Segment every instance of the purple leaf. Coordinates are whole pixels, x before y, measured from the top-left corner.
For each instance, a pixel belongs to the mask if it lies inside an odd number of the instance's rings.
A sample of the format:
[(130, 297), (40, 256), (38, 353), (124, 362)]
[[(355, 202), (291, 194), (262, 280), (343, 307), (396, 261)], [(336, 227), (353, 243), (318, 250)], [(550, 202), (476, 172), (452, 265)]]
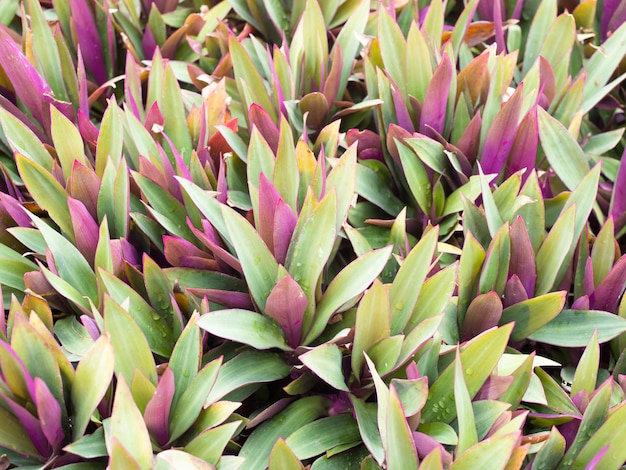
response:
[(9, 216), (15, 221), (18, 226), (23, 227), (31, 227), (31, 223), (30, 218), (24, 211), (22, 206), (18, 200), (4, 193), (0, 193), (0, 210), (3, 214), (7, 214)]
[(280, 133), (278, 128), (270, 116), (260, 105), (253, 103), (249, 109), (248, 115), (251, 129), (255, 126), (272, 150), (273, 153), (276, 154), (279, 140)]
[(298, 283), (288, 274), (275, 285), (267, 299), (265, 308), (266, 314), (277, 321), (285, 331), (287, 342), (291, 347), (296, 348), (299, 344), (301, 338), (302, 326), (302, 319), (308, 304), (306, 295)]
[(384, 161), (384, 157), (381, 143), (379, 135), (372, 131), (367, 129), (363, 130), (351, 129), (346, 134), (346, 140), (349, 147), (355, 142), (357, 142), (357, 156), (359, 160), (374, 159)]
[(6, 340), (7, 337), (7, 331), (6, 316), (4, 307), (4, 303), (2, 289), (0, 283), (0, 309), (3, 313), (0, 317), (0, 332)]
[(512, 96), (497, 114), (486, 135), (480, 159), (483, 170), (485, 174), (500, 174), (503, 170), (508, 156), (514, 141), (518, 128), (518, 123), (523, 102), (523, 84), (520, 84)]
[(615, 313), (618, 305), (619, 299), (626, 285), (626, 255), (623, 255), (615, 264), (609, 273), (597, 287), (590, 297), (590, 303), (593, 309), (606, 311)]
[(96, 322), (90, 317), (86, 315), (81, 315), (80, 318), (81, 322), (87, 331), (91, 338), (95, 341), (100, 337), (100, 331), (98, 326)]
[(191, 243), (184, 239), (172, 236), (163, 236), (164, 248), (164, 253), (167, 260), (172, 266), (214, 270), (218, 268), (215, 260), (210, 258), (209, 254), (201, 250)]
[(21, 424), (28, 435), (39, 454), (45, 458), (49, 457), (52, 452), (52, 450), (42, 430), (39, 420), (23, 407), (15, 402), (8, 396), (1, 392), (0, 393), (0, 398), (8, 407), (12, 414), (18, 418)]
[(428, 136), (432, 136), (430, 129), (431, 128), (443, 135), (445, 125), (447, 105), (452, 79), (452, 75), (454, 71), (452, 63), (448, 55), (444, 54), (440, 63), (435, 71), (426, 91), (420, 121), (419, 132)]
[(482, 126), (482, 120), (479, 113), (476, 113), (457, 142), (456, 145), (463, 153), (467, 158), (469, 162), (473, 164), (476, 160), (479, 148), (481, 128)]
[(583, 284), (583, 290), (584, 294), (590, 297), (595, 289), (595, 282), (593, 268), (593, 264), (591, 256), (588, 256), (585, 266)]
[(529, 298), (525, 288), (517, 275), (513, 274), (508, 280), (505, 286), (503, 294), (503, 307), (507, 308), (510, 306), (526, 300)]
[(169, 419), (170, 409), (175, 389), (174, 373), (168, 366), (161, 376), (153, 396), (147, 404), (144, 413), (144, 419), (149, 432), (159, 446), (162, 447), (169, 441)]
[(509, 375), (505, 376), (490, 375), (481, 387), (473, 401), (486, 400), (496, 400), (505, 392), (506, 392), (513, 382), (515, 377)]
[(497, 326), (502, 315), (503, 307), (501, 300), (496, 292), (491, 291), (485, 294), (482, 294), (473, 299), (467, 309), (462, 329), (462, 340), (465, 341), (474, 337), (490, 328)]
[(415, 129), (409, 113), (402, 93), (395, 84), (389, 75), (387, 73), (387, 77), (391, 84), (391, 93), (394, 105), (396, 115), (396, 119), (399, 126), (411, 133), (415, 132)]
[(34, 400), (36, 395), (34, 382), (31, 376), (20, 357), (14, 351), (9, 344), (0, 339), (0, 365), (5, 374), (9, 369), (14, 371), (12, 376), (4, 376), (3, 380), (13, 394), (20, 399), (24, 401)]
[(97, 127), (85, 116), (89, 114), (82, 113), (84, 112), (79, 109), (78, 114), (78, 125), (81, 136), (83, 139), (95, 153), (97, 142), (99, 135), (99, 131)]
[(577, 299), (572, 303), (571, 308), (573, 310), (588, 310), (590, 309), (590, 305), (589, 298), (587, 295), (583, 295)]
[(205, 220), (202, 221), (204, 231), (203, 232), (198, 229), (188, 220), (188, 225), (194, 234), (212, 253), (214, 257), (218, 262), (230, 267), (239, 273), (243, 272), (240, 262), (231, 254), (223, 248), (221, 242), (218, 240), (213, 228), (209, 222)]
[(623, 216), (626, 214), (626, 148), (622, 154), (618, 173), (614, 183), (609, 216), (612, 216), (616, 223), (615, 228), (617, 234), (623, 227), (626, 220)]
[(187, 292), (199, 298), (205, 298), (210, 301), (228, 308), (232, 308), (248, 310), (253, 310), (254, 306), (248, 293), (242, 292), (213, 289), (193, 288), (186, 288)]
[(55, 453), (60, 448), (65, 436), (63, 431), (62, 422), (62, 413), (60, 405), (52, 394), (44, 381), (38, 377), (34, 378), (35, 388), (35, 400), (40, 424), (43, 433)]
[(278, 202), (274, 216), (273, 240), (274, 254), (275, 258), (279, 263), (284, 264), (286, 260), (287, 253), (297, 221), (297, 217), (289, 205), (281, 199)]
[(536, 157), (539, 139), (538, 134), (537, 109), (535, 105), (529, 112), (520, 124), (507, 160), (506, 177), (510, 176), (520, 170), (526, 169), (522, 176), (522, 185), (526, 181), (531, 171), (535, 166)]
[(93, 218), (82, 202), (69, 196), (68, 199), (68, 206), (76, 243), (76, 247), (89, 263), (93, 265), (94, 260), (99, 239), (99, 229), (98, 225)]
[(43, 99), (45, 93), (51, 93), (51, 89), (35, 68), (22, 53), (19, 47), (8, 33), (4, 29), (0, 28), (0, 64), (14, 88), (17, 96), (32, 114), (36, 121), (43, 123), (50, 119), (43, 110)]
[(452, 462), (452, 455), (446, 451), (442, 444), (429, 435), (417, 431), (412, 433), (413, 441), (419, 458), (423, 459), (430, 454), (430, 453), (439, 449), (441, 457), (441, 462), (444, 467), (448, 467)]
[(493, 3), (493, 20), (494, 24), (497, 49), (498, 54), (506, 53), (506, 44), (504, 36), (503, 21), (503, 17), (506, 10), (503, 0), (495, 0)]
[(87, 0), (69, 0), (70, 8), (72, 12), (71, 21), (86, 68), (93, 76), (98, 85), (107, 81), (107, 74), (106, 70), (102, 44), (98, 32), (90, 7)]
[(153, 56), (157, 46), (156, 41), (152, 32), (149, 26), (145, 30), (144, 34), (142, 38), (142, 49), (145, 57), (151, 57)]
[(534, 296), (536, 277), (536, 269), (534, 252), (524, 220), (519, 215), (510, 227), (511, 250), (509, 266), (509, 271), (510, 275), (516, 274), (524, 288), (529, 299)]
[(160, 110), (157, 100), (152, 104), (146, 115), (144, 126), (146, 130), (150, 132), (154, 132), (155, 126), (162, 129), (164, 125), (164, 117)]
[(340, 85), (343, 62), (343, 57), (340, 45), (336, 44), (332, 60), (332, 65), (323, 87), (323, 93), (329, 106), (332, 106), (334, 102), (338, 99), (337, 95), (339, 91)]
[(626, 6), (622, 0), (605, 0), (603, 5), (600, 26), (601, 37), (602, 42), (624, 22), (626, 22)]

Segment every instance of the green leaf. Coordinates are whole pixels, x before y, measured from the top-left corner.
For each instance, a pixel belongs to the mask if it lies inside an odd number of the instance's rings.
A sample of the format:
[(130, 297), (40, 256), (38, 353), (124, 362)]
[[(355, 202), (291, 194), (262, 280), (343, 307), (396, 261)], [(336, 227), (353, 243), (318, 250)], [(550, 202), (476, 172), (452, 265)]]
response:
[(570, 190), (574, 190), (578, 183), (583, 179), (590, 169), (589, 163), (582, 149), (575, 139), (561, 123), (551, 116), (542, 108), (538, 106), (538, 120), (540, 140), (548, 161), (556, 173), (563, 182)]
[(356, 192), (364, 198), (382, 209), (389, 214), (395, 217), (404, 207), (403, 203), (395, 196), (391, 190), (389, 185), (381, 174), (375, 170), (360, 163), (357, 166), (357, 175)]
[(222, 205), (222, 216), (242, 267), (252, 296), (260, 309), (264, 310), (266, 301), (277, 280), (278, 264), (271, 253), (254, 228), (242, 217), (233, 210)]
[(615, 255), (615, 243), (613, 218), (609, 217), (598, 234), (594, 242), (591, 252), (591, 256), (593, 272), (593, 280), (596, 288), (604, 279), (610, 271), (613, 266)]
[(126, 310), (109, 297), (105, 300), (104, 317), (105, 321), (104, 326), (110, 337), (111, 344), (115, 353), (115, 370), (118, 375), (122, 375), (128, 383), (132, 383), (132, 378), (137, 368), (153, 385), (157, 384), (156, 366), (148, 342), (137, 324)]
[(402, 143), (395, 139), (396, 144), (406, 179), (411, 193), (417, 202), (422, 211), (426, 214), (431, 214), (432, 198), (432, 186), (429, 175), (421, 161), (417, 158), (415, 158), (415, 154), (411, 151)]
[(336, 446), (360, 441), (360, 435), (356, 420), (349, 414), (342, 414), (334, 416), (327, 417), (312, 422), (301, 427), (293, 433), (286, 439), (286, 443), (289, 447), (299, 459), (304, 460), (321, 454)]
[[(598, 103), (607, 93), (605, 86), (611, 78), (619, 63), (615, 58), (622, 57), (626, 54), (626, 26), (623, 24), (614, 31), (594, 54), (585, 65), (584, 69), (587, 73), (584, 90), (583, 101), (581, 105), (581, 109), (585, 114)], [(618, 83), (620, 82), (616, 79), (611, 85)], [(624, 78), (623, 74), (620, 79)]]
[(116, 167), (112, 159), (109, 159), (103, 171), (97, 205), (98, 213), (98, 218), (103, 221), (106, 216), (109, 225), (111, 228), (110, 232), (112, 237), (117, 238), (125, 238), (127, 235), (128, 223), (130, 208), (130, 186), (127, 166), (125, 160), (121, 161)]
[(388, 337), (390, 333), (389, 316), (389, 299), (387, 290), (380, 281), (376, 280), (373, 285), (365, 294), (361, 300), (357, 310), (351, 361), (353, 374), (358, 377), (361, 375), (364, 359), (363, 353), (367, 352), (373, 345)]
[(356, 417), (361, 437), (368, 449), (379, 464), (383, 464), (385, 453), (380, 434), (378, 431), (376, 412), (376, 405), (367, 403), (362, 399), (358, 398), (351, 394), (350, 397)]
[(245, 385), (252, 384), (270, 382), (282, 379), (288, 374), (291, 369), (290, 365), (286, 364), (282, 357), (278, 353), (249, 350), (240, 354), (223, 365), (220, 369), (217, 380), (206, 400), (207, 405), (213, 403), (235, 390)]
[(169, 431), (170, 443), (174, 441), (190, 428), (191, 425), (196, 421), (206, 402), (208, 396), (216, 382), (222, 363), (221, 357), (207, 364), (193, 378), (174, 407), (171, 408), (170, 413)]
[(254, 470), (266, 468), (271, 451), (278, 439), (289, 436), (305, 425), (325, 414), (328, 404), (328, 400), (320, 395), (302, 398), (291, 404), (284, 410), (255, 429), (245, 442), (238, 455), (246, 458), (241, 470), (250, 469)]
[(556, 19), (557, 11), (557, 4), (556, 0), (542, 0), (535, 14), (529, 30), (526, 42), (524, 54), (523, 75), (526, 75), (538, 57), (548, 32), (550, 28)]
[(381, 56), (386, 70), (397, 86), (399, 92), (404, 96), (405, 100), (408, 99), (406, 59), (407, 45), (402, 32), (397, 22), (391, 16), (385, 8), (379, 10), (378, 17), (378, 38)]
[(391, 327), (391, 334), (397, 334), (403, 331), (409, 320), (417, 302), (425, 280), (431, 268), (431, 262), (437, 246), (439, 229), (435, 227), (423, 236), (417, 244), (406, 257), (397, 273), (389, 292)]
[[(461, 349), (460, 357), (464, 368), (465, 382), (471, 398), (476, 394), (499, 360), (509, 339), (513, 325), (509, 324), (499, 328), (486, 331), (465, 344)], [(452, 421), (456, 414), (454, 394), (454, 364), (450, 364), (429, 389), (429, 398), (422, 411), (422, 421), (426, 422), (437, 421), (448, 423)]]
[(403, 344), (404, 335), (395, 335), (397, 336), (386, 337), (379, 341), (370, 348), (368, 353), (371, 359), (376, 366), (380, 374), (385, 375), (394, 369), (400, 356)]
[(140, 329), (142, 334), (146, 339), (152, 351), (164, 357), (169, 357), (174, 344), (173, 333), (171, 326), (165, 322), (157, 312), (153, 310), (150, 306), (135, 290), (112, 274), (99, 269), (99, 273), (101, 277), (104, 289), (117, 304), (123, 304), (128, 298), (129, 304), (128, 312)]
[(533, 462), (532, 470), (536, 470), (552, 468), (557, 468), (558, 463), (560, 462), (564, 454), (566, 444), (565, 439), (561, 434), (556, 427), (553, 427), (547, 440), (543, 445), (537, 454)]
[(33, 215), (29, 214), (31, 218), (43, 236), (53, 256), (56, 269), (60, 277), (74, 288), (79, 291), (81, 295), (86, 296), (93, 302), (97, 302), (98, 298), (98, 290), (96, 284), (96, 278), (94, 273), (86, 260), (74, 245), (64, 237), (49, 226), (45, 222)]
[[(201, 459), (181, 450), (169, 449), (165, 451), (159, 452), (156, 456), (154, 470), (175, 470), (183, 468), (208, 470), (212, 470), (216, 467)], [(225, 464), (222, 468), (228, 468)]]
[(134, 401), (129, 388), (122, 375), (118, 379), (111, 418), (109, 439), (118, 441), (125, 451), (136, 461), (140, 468), (151, 468), (152, 462), (152, 448), (149, 434), (141, 414)]
[[(50, 106), (52, 139), (63, 171), (64, 178), (68, 180), (72, 172), (72, 168), (75, 160), (89, 167), (90, 166), (85, 155), (83, 147), (83, 140), (79, 131), (73, 123), (59, 111), (54, 106)], [(38, 2), (31, 1), (31, 5), (34, 4), (39, 5)]]
[(37, 458), (40, 457), (32, 442), (19, 419), (3, 407), (0, 407), (0, 419), (3, 424), (0, 427), (0, 446), (26, 456)]
[(228, 442), (237, 431), (241, 421), (235, 421), (219, 426), (212, 429), (208, 429), (204, 431), (185, 446), (184, 451), (201, 459), (214, 465), (217, 464)]
[(336, 215), (335, 228), (337, 232), (345, 222), (349, 210), (353, 202), (356, 185), (357, 151), (357, 146), (353, 144), (345, 151), (329, 174), (326, 180), (326, 190), (328, 191), (333, 187), (336, 194)]
[(345, 381), (342, 365), (342, 354), (338, 346), (331, 344), (323, 344), (299, 356), (300, 361), (319, 377), (337, 390), (349, 391)]
[(626, 460), (626, 446), (620, 445), (626, 437), (626, 403), (622, 403), (612, 409), (608, 418), (604, 424), (591, 436), (586, 444), (578, 455), (573, 463), (571, 468), (576, 469), (583, 469), (608, 445), (609, 449), (597, 463), (596, 468), (599, 468), (608, 470), (613, 469), (618, 470)]
[(110, 100), (106, 110), (103, 115), (97, 142), (95, 163), (96, 165), (96, 174), (101, 178), (103, 174), (109, 158), (113, 161), (115, 168), (119, 165), (122, 156), (123, 142), (123, 132), (122, 111), (114, 100)]
[(74, 407), (74, 416), (72, 422), (72, 439), (76, 440), (83, 435), (94, 411), (104, 396), (113, 377), (114, 361), (113, 348), (108, 333), (104, 333), (94, 344), (78, 365), (72, 389), (72, 403)]
[(488, 248), (485, 260), (479, 282), (479, 293), (484, 294), (491, 291), (494, 291), (501, 295), (507, 282), (509, 267), (511, 241), (508, 221), (498, 230)]
[(283, 438), (279, 438), (271, 452), (269, 459), (269, 470), (279, 470), (288, 469), (303, 470), (304, 467), (298, 458), (286, 443)]
[(69, 445), (64, 447), (63, 450), (72, 454), (77, 455), (86, 459), (92, 459), (100, 457), (106, 457), (108, 454), (106, 446), (103, 427), (99, 427), (92, 433), (79, 438), (78, 440)]
[(469, 448), (478, 442), (478, 438), (474, 414), (470, 395), (464, 380), (463, 367), (458, 349), (457, 348), (456, 359), (454, 365), (454, 392), (456, 411), (459, 431), (458, 432), (458, 443), (456, 451), (457, 455), (461, 455)]
[(53, 160), (51, 156), (37, 137), (28, 127), (4, 108), (0, 108), (0, 122), (6, 138), (12, 150), (25, 157), (24, 158), (50, 172), (53, 165)]
[(175, 385), (174, 392), (171, 403), (171, 407), (175, 408), (180, 398), (189, 387), (198, 372), (201, 364), (202, 348), (202, 340), (199, 327), (197, 324), (198, 315), (194, 313), (184, 330), (176, 342), (169, 361), (169, 367), (174, 374), (174, 381)]
[(584, 390), (590, 395), (595, 389), (598, 372), (600, 353), (597, 330), (595, 330), (586, 348), (577, 365), (570, 393), (573, 398), (577, 393)]
[(20, 175), (30, 194), (33, 199), (43, 210), (47, 211), (51, 218), (69, 238), (73, 240), (74, 234), (70, 215), (67, 203), (68, 195), (66, 191), (48, 171), (44, 167), (22, 155), (18, 153), (14, 156)]
[(302, 331), (308, 331), (313, 325), (315, 309), (315, 293), (319, 279), (332, 251), (336, 235), (335, 225), (337, 209), (337, 202), (335, 190), (331, 189), (326, 195), (314, 208), (309, 216), (303, 222), (304, 210), (300, 216), (287, 254), (285, 266), (295, 281), (299, 283), (309, 300), (309, 304), (303, 318)]
[(482, 441), (471, 447), (461, 455), (457, 457), (450, 467), (450, 470), (471, 470), (487, 466), (491, 469), (496, 470), (504, 470), (509, 460), (519, 438), (519, 433), (512, 433), (499, 437), (493, 437)]
[(192, 143), (186, 119), (183, 97), (170, 62), (166, 62), (164, 72), (162, 98), (159, 102), (164, 119), (164, 132), (171, 140), (182, 157), (184, 161), (188, 163), (192, 148)]
[(320, 335), (327, 325), (328, 320), (344, 304), (360, 294), (369, 286), (385, 267), (393, 247), (389, 246), (381, 249), (371, 251), (359, 257), (348, 265), (332, 280), (316, 307), (315, 317), (310, 329), (306, 334), (305, 339), (302, 344), (308, 344)]
[(271, 318), (252, 311), (240, 309), (226, 309), (204, 314), (198, 320), (198, 326), (217, 336), (250, 345), (257, 349), (265, 349), (278, 348), (287, 351), (291, 349), (285, 340), (284, 332), (278, 323)]
[(418, 460), (412, 434), (406, 419), (402, 404), (395, 387), (392, 382), (389, 390), (387, 406), (387, 420), (385, 424), (387, 432), (386, 438), (383, 442), (386, 453), (387, 468), (390, 470), (405, 470), (413, 469), (417, 470), (418, 466)]
[(558, 315), (564, 306), (567, 295), (567, 291), (559, 291), (546, 294), (517, 303), (503, 310), (500, 322), (501, 325), (512, 322), (516, 322), (511, 337), (511, 341), (520, 341), (528, 337), (538, 330)]
[(536, 284), (536, 295), (544, 294), (550, 291), (556, 283), (558, 273), (563, 263), (570, 261), (566, 259), (572, 244), (576, 242), (573, 238), (576, 213), (576, 206), (574, 205), (561, 214), (545, 239), (538, 252), (536, 258), (537, 279)]
[(598, 331), (598, 343), (604, 343), (626, 331), (626, 320), (616, 315), (607, 312), (590, 310), (564, 310), (547, 324), (531, 335), (528, 339), (548, 344), (567, 347), (586, 347), (596, 328)]

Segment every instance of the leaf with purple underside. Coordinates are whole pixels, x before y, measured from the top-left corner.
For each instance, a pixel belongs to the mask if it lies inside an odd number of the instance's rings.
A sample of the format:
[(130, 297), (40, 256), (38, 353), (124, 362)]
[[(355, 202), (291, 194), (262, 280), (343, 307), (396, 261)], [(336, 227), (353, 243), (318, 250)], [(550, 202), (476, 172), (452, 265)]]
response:
[(295, 349), (300, 343), (302, 328), (302, 319), (308, 304), (306, 295), (298, 283), (287, 273), (275, 286), (268, 297), (265, 308), (265, 313), (276, 320), (281, 326), (285, 332), (288, 344)]
[(454, 71), (452, 63), (447, 54), (442, 57), (441, 62), (435, 71), (426, 92), (421, 115), (420, 120), (419, 132), (428, 136), (435, 137), (432, 133), (430, 129), (431, 128), (440, 134), (444, 134), (448, 97), (450, 90)]
[(169, 427), (169, 415), (174, 393), (174, 372), (168, 367), (160, 378), (153, 396), (147, 404), (143, 415), (147, 428), (157, 444), (162, 447), (166, 444), (169, 438), (168, 425)]

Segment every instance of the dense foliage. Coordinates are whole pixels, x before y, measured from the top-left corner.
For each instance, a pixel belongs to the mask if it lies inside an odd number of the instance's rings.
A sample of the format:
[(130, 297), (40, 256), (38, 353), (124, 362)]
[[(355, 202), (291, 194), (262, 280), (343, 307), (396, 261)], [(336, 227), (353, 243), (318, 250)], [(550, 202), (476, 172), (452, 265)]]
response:
[(620, 469), (626, 460), (626, 235), (626, 161), (624, 131), (626, 10), (619, 0), (473, 0), (467, 1), (251, 0), (0, 0), (0, 304), (0, 467), (81, 469), (113, 468), (323, 469)]

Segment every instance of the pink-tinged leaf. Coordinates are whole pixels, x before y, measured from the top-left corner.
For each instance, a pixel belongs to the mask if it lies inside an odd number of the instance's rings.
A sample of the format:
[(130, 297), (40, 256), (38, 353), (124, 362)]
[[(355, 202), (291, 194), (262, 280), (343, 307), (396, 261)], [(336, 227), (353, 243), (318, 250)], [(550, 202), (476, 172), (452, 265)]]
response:
[(598, 285), (593, 293), (590, 297), (590, 303), (593, 310), (601, 310), (616, 313), (620, 297), (626, 286), (626, 255), (623, 255), (615, 264), (609, 273), (602, 282)]
[(68, 207), (74, 232), (76, 247), (89, 263), (93, 265), (94, 260), (99, 238), (99, 229), (98, 225), (93, 218), (82, 202), (69, 196), (68, 199)]
[(153, 102), (146, 115), (144, 126), (149, 132), (154, 133), (155, 130), (162, 129), (165, 121), (157, 102)]
[(43, 143), (48, 143), (48, 139), (38, 126), (36, 126), (30, 118), (20, 109), (8, 99), (5, 97), (0, 95), (0, 106), (10, 113), (14, 117), (18, 119), (34, 133), (39, 140)]
[(349, 147), (355, 142), (357, 142), (357, 156), (359, 160), (375, 159), (377, 160), (384, 161), (384, 157), (381, 143), (379, 135), (372, 131), (367, 129), (363, 130), (351, 129), (346, 133), (346, 140)]
[(511, 250), (509, 266), (509, 275), (517, 275), (525, 290), (528, 298), (533, 297), (535, 288), (536, 278), (536, 269), (534, 252), (524, 220), (518, 216), (510, 228)]
[(394, 105), (396, 115), (396, 119), (399, 126), (404, 129), (411, 133), (415, 132), (415, 129), (405, 102), (403, 94), (393, 82), (391, 78), (392, 77), (388, 77), (391, 83), (391, 93)]
[(96, 148), (97, 142), (99, 135), (99, 129), (87, 118), (85, 112), (84, 114), (82, 110), (78, 110), (78, 122), (79, 130), (83, 139), (88, 145), (94, 153)]
[(4, 381), (14, 396), (25, 402), (33, 400), (36, 395), (34, 382), (31, 376), (20, 357), (14, 351), (9, 344), (0, 339), (0, 365), (2, 369)]
[(512, 147), (517, 133), (520, 114), (523, 101), (523, 84), (520, 84), (512, 96), (497, 114), (486, 135), (480, 159), (483, 170), (485, 174), (499, 174), (503, 171), (507, 158)]
[(52, 450), (46, 438), (43, 433), (39, 420), (23, 407), (14, 401), (7, 395), (0, 392), (0, 398), (7, 406), (13, 415), (17, 417), (39, 454), (46, 458), (51, 454)]
[(168, 189), (168, 185), (167, 178), (164, 171), (147, 158), (142, 155), (139, 155), (139, 173), (158, 185), (162, 188), (167, 191)]
[(617, 234), (620, 231), (626, 222), (626, 218), (624, 216), (626, 213), (626, 148), (622, 154), (618, 173), (614, 183), (614, 184), (609, 213), (613, 218), (615, 222), (615, 230)]
[(214, 302), (227, 308), (231, 308), (249, 310), (253, 310), (254, 308), (252, 301), (249, 294), (244, 292), (230, 291), (214, 289), (190, 288), (186, 288), (187, 292), (199, 298), (205, 298), (211, 302)]
[(306, 295), (300, 286), (290, 275), (286, 275), (277, 283), (268, 296), (265, 308), (266, 314), (276, 320), (284, 330), (287, 341), (290, 346), (294, 348), (298, 346), (300, 342), (302, 330), (302, 319), (308, 304)]
[(506, 12), (506, 8), (503, 0), (495, 0), (493, 3), (493, 20), (494, 24), (495, 34), (497, 49), (498, 54), (506, 53), (506, 44), (504, 36), (503, 21), (503, 16)]
[(522, 169), (526, 170), (522, 177), (522, 183), (524, 183), (530, 174), (531, 170), (535, 167), (535, 163), (539, 139), (538, 133), (537, 114), (536, 107), (533, 107), (522, 121), (516, 135), (507, 160), (507, 166), (505, 176), (507, 177)]
[(62, 424), (62, 413), (60, 405), (52, 394), (43, 380), (38, 377), (34, 378), (35, 386), (35, 400), (37, 409), (37, 413), (42, 431), (53, 451), (55, 452), (60, 448), (64, 438), (64, 434)]
[(486, 400), (496, 400), (501, 397), (503, 393), (507, 391), (514, 381), (514, 377), (510, 375), (504, 376), (490, 375), (484, 383), (473, 400), (473, 401)]
[(337, 99), (341, 99), (337, 95), (339, 91), (341, 79), (343, 63), (343, 56), (340, 45), (337, 43), (333, 54), (332, 65), (323, 87), (323, 93), (327, 102), (331, 107)]
[(590, 310), (590, 305), (589, 296), (587, 295), (583, 295), (577, 299), (572, 303), (571, 310)]
[(261, 238), (273, 254), (274, 250), (273, 241), (274, 219), (275, 213), (278, 202), (281, 198), (277, 190), (269, 181), (265, 175), (261, 172), (259, 179), (258, 206), (258, 224), (257, 229)]
[(15, 222), (19, 227), (31, 227), (30, 217), (24, 212), (22, 204), (16, 199), (4, 193), (0, 193), (0, 211), (4, 214), (9, 215)]
[(43, 98), (45, 93), (51, 93), (51, 89), (35, 68), (22, 53), (18, 45), (14, 42), (12, 38), (4, 29), (0, 29), (0, 65), (3, 69), (15, 90), (17, 96), (32, 114), (36, 121), (43, 123), (49, 121), (49, 115), (47, 116), (43, 109)]
[(595, 289), (595, 279), (594, 275), (592, 258), (589, 256), (586, 261), (584, 273), (583, 286), (583, 290), (584, 294), (590, 297)]
[(216, 270), (217, 268), (217, 262), (206, 253), (198, 248), (190, 242), (181, 238), (170, 236), (163, 236), (164, 248), (164, 253), (167, 260), (172, 266)]
[(75, 159), (72, 170), (67, 186), (67, 191), (71, 197), (82, 202), (89, 213), (95, 220), (97, 216), (98, 195), (100, 191), (100, 186), (101, 182), (93, 169), (89, 168)]
[(278, 203), (274, 217), (273, 240), (273, 246), (275, 259), (281, 264), (285, 264), (287, 254), (292, 238), (293, 233), (297, 223), (297, 217), (289, 205), (281, 199)]
[(175, 388), (174, 375), (173, 371), (168, 367), (160, 378), (154, 394), (146, 406), (144, 413), (144, 419), (149, 432), (159, 446), (162, 447), (169, 441), (169, 419), (170, 409)]
[(603, 458), (607, 453), (611, 447), (611, 446), (612, 445), (608, 444), (600, 450), (591, 460), (587, 465), (584, 470), (602, 470), (602, 467), (598, 467), (598, 466)]
[[(540, 90), (538, 98), (541, 98), (542, 94), (545, 98), (548, 106), (541, 106), (547, 109), (554, 98), (556, 93), (556, 78), (552, 67), (549, 61), (542, 56), (539, 56), (539, 76), (540, 80), (539, 89)], [(538, 104), (541, 105), (540, 101)]]
[[(396, 140), (403, 142), (407, 139), (415, 136), (396, 124), (391, 124), (389, 127), (386, 140), (388, 150), (393, 160), (398, 167), (402, 167), (402, 164), (397, 147)], [(384, 161), (384, 156), (382, 152), (382, 147), (379, 140), (376, 149), (380, 149), (381, 161)], [(369, 137), (366, 141), (366, 145), (369, 144)]]
[[(7, 340), (7, 331), (6, 316), (7, 315), (4, 314), (0, 315), (0, 335), (1, 333), (3, 339)], [(0, 285), (0, 311), (5, 312), (3, 296), (1, 284)]]
[(456, 144), (456, 146), (467, 158), (469, 162), (473, 164), (476, 160), (479, 148), (480, 140), (480, 136), (482, 124), (482, 120), (479, 113), (476, 113), (459, 139)]
[(71, 21), (73, 28), (76, 34), (78, 45), (87, 70), (92, 74), (98, 85), (107, 81), (107, 74), (105, 66), (105, 61), (103, 49), (95, 22), (89, 5), (87, 0), (69, 0), (70, 8), (72, 12)]
[(145, 57), (151, 57), (153, 56), (157, 46), (156, 41), (152, 32), (149, 26), (145, 28), (145, 32), (142, 38), (142, 49)]
[(452, 455), (446, 451), (442, 444), (438, 442), (435, 438), (421, 432), (417, 431), (412, 433), (414, 443), (419, 457), (422, 461), (424, 459), (433, 452), (438, 452), (443, 467), (448, 467), (452, 462)]
[(518, 276), (514, 273), (507, 281), (503, 294), (503, 307), (506, 308), (510, 306), (526, 300), (529, 298), (525, 288)]
[(426, 91), (420, 121), (419, 132), (432, 137), (431, 128), (443, 135), (445, 125), (448, 97), (452, 81), (452, 75), (454, 72), (452, 62), (446, 53), (434, 73), (431, 81)]
[(248, 115), (251, 129), (255, 126), (271, 148), (275, 155), (277, 151), (280, 133), (278, 128), (270, 116), (260, 105), (253, 103), (250, 107)]
[[(228, 266), (240, 273), (242, 273), (242, 268), (240, 262), (231, 254), (223, 248), (222, 244), (218, 239), (212, 226), (208, 221), (204, 220), (202, 222), (204, 231), (202, 232), (198, 229), (188, 220), (188, 225), (196, 237), (210, 250), (217, 261), (223, 265)], [(221, 272), (224, 269), (220, 269)]]
[(497, 326), (502, 314), (503, 308), (502, 302), (496, 292), (490, 292), (477, 296), (470, 304), (467, 310), (463, 324), (462, 333), (462, 340), (466, 341), (493, 327)]

